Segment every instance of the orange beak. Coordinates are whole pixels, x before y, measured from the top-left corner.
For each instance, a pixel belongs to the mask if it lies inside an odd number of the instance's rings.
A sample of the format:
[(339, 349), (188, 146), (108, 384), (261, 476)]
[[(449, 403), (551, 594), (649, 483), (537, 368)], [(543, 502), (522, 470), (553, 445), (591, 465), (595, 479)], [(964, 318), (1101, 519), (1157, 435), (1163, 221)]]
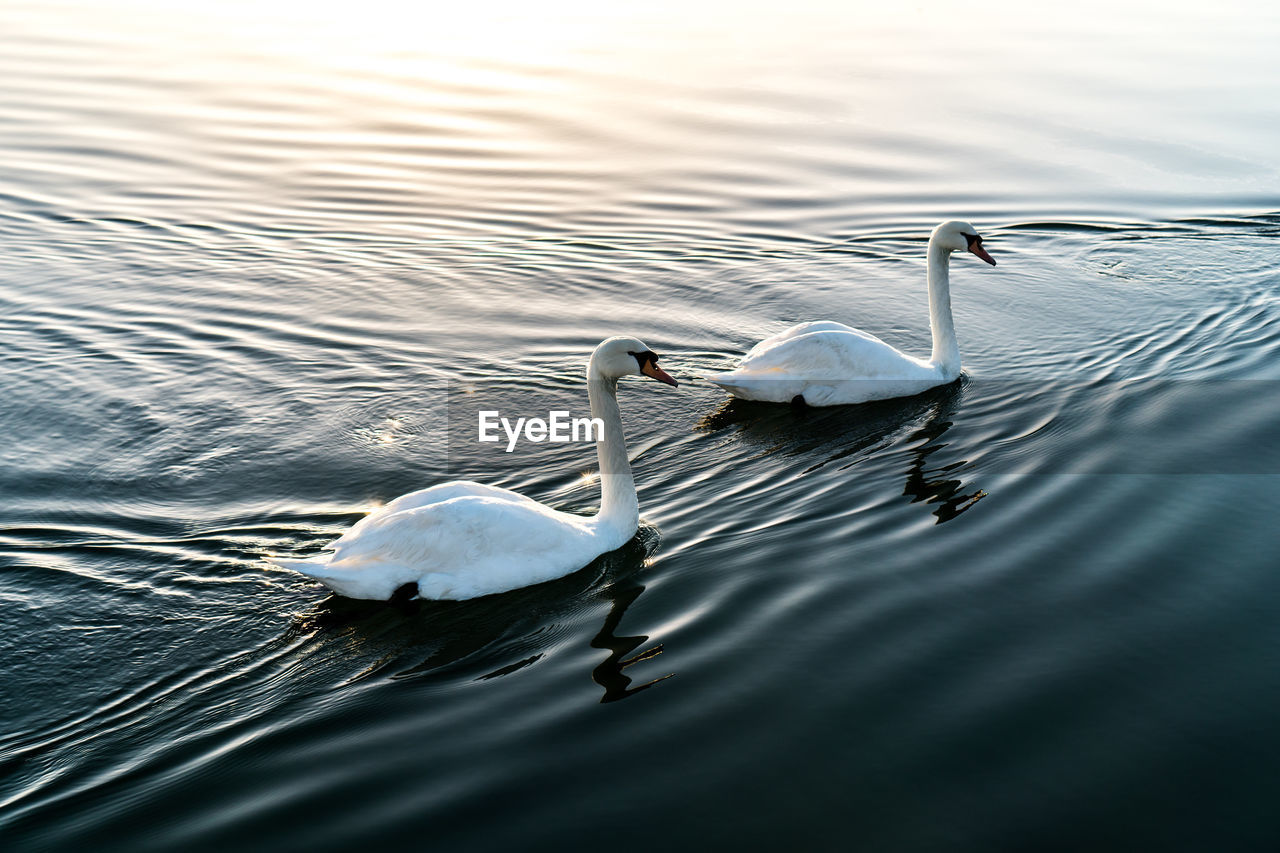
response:
[(641, 369), (643, 374), (673, 387), (678, 387), (677, 381), (651, 361), (646, 361)]
[(972, 243), (969, 248), (969, 251), (992, 266), (996, 266), (996, 262), (979, 243)]

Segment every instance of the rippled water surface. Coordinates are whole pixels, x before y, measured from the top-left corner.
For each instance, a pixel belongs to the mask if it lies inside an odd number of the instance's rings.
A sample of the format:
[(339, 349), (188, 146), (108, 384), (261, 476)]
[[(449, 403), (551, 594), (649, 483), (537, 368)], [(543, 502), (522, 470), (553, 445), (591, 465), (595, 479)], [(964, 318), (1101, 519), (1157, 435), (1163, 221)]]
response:
[[(1280, 585), (1273, 546), (1280, 503), (1280, 160), (1280, 17), (1271, 4), (885, 4), (543, 4), (10, 2), (0, 6), (0, 595), (0, 845), (7, 850), (324, 850), (390, 842), (428, 849), (1275, 850), (1280, 749)], [(585, 407), (582, 367), (591, 347), (613, 333), (642, 337), (682, 386), (625, 380), (619, 392), (644, 520), (632, 544), (559, 581), (468, 602), (347, 601), (265, 559), (314, 553), (372, 507), (413, 489), (463, 476), (517, 489), (563, 509), (590, 511), (599, 501), (590, 446), (497, 447), (476, 442), (469, 415), (478, 399), (519, 415)], [(923, 247), (934, 223), (970, 219), (1000, 266), (957, 257), (951, 278), (965, 374), (957, 384), (911, 399), (815, 411), (732, 402), (704, 380), (762, 338), (803, 319), (839, 319), (919, 355), (929, 350)]]

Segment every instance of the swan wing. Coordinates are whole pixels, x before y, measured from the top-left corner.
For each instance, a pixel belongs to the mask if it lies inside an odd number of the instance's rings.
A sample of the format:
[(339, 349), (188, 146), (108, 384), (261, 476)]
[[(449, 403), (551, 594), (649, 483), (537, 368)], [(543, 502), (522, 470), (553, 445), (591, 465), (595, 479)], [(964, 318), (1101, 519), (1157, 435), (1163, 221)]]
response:
[(834, 405), (915, 394), (940, 383), (944, 379), (933, 365), (906, 355), (872, 335), (846, 327), (818, 329), (762, 343), (752, 350), (733, 371), (707, 377), (711, 381), (742, 398), (784, 403), (801, 395), (809, 405)]
[(537, 503), (531, 499), (514, 491), (471, 481), (451, 481), (402, 495), (385, 505), (374, 510), (360, 520), (340, 538), (331, 543), (328, 547), (339, 552), (367, 530), (377, 527), (396, 514), (410, 509), (446, 501), (459, 497), (473, 496), (484, 497), (516, 503)]
[(864, 334), (857, 330), (844, 324), (832, 321), (812, 321), (799, 324), (761, 341), (754, 346), (744, 357), (744, 361), (786, 341), (814, 332), (825, 331), (833, 331), (850, 332), (856, 334)]
[(917, 370), (920, 363), (877, 338), (861, 331), (849, 329), (828, 329), (811, 331), (782, 340), (745, 357), (734, 372), (745, 372), (755, 374), (779, 374), (799, 377), (835, 379), (879, 378), (903, 375)]
[(531, 500), (514, 501), (489, 495), (463, 495), (446, 500), (412, 507), (386, 515), (377, 524), (347, 533), (344, 543), (327, 561), (288, 565), (351, 597), (386, 599), (403, 584), (416, 582), (423, 598), (463, 599), (499, 592), (555, 578), (586, 565), (599, 554), (599, 539), (593, 535), (589, 519), (555, 511)]

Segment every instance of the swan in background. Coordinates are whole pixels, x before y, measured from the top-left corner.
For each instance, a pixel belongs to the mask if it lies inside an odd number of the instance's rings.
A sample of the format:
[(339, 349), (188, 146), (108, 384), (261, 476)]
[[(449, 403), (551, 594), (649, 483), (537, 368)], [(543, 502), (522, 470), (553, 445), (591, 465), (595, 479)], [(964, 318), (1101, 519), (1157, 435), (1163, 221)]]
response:
[(556, 579), (588, 565), (592, 560), (625, 544), (638, 530), (638, 501), (624, 441), (616, 394), (618, 378), (642, 374), (674, 387), (678, 382), (657, 366), (659, 357), (640, 341), (629, 337), (612, 337), (599, 344), (590, 357), (586, 371), (591, 416), (604, 422), (603, 438), (597, 442), (602, 496), (600, 510), (592, 517), (560, 512), (515, 492), (470, 481), (449, 482), (401, 496), (362, 519), (329, 546), (333, 554), (310, 560), (272, 558), (273, 562), (319, 581), (341, 595), (363, 599), (389, 599), (405, 585), (415, 584), (417, 597), (432, 599), (468, 599)]
[(754, 345), (734, 370), (706, 377), (736, 397), (748, 400), (801, 403), (813, 406), (849, 404), (917, 394), (936, 386), (954, 381), (959, 376), (961, 365), (950, 302), (949, 267), (951, 252), (967, 250), (993, 266), (997, 263), (983, 248), (981, 238), (971, 224), (952, 220), (936, 226), (929, 240), (927, 274), (933, 351), (928, 361), (908, 356), (870, 334), (836, 322), (824, 321), (803, 323)]

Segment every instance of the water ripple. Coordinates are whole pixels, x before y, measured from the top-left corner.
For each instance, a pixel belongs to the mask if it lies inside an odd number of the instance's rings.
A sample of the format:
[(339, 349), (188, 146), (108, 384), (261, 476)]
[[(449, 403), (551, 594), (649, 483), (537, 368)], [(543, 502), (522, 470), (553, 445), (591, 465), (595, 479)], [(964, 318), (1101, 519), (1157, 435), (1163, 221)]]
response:
[[(1052, 23), (987, 3), (941, 25), (915, 12), (800, 4), (783, 19), (757, 10), (541, 8), (485, 18), (477, 6), (425, 19), (379, 2), (357, 13), (256, 3), (183, 10), (132, 0), (122, 5), (7, 3), (0, 12), (0, 141), (9, 171), (0, 200), (1, 481), (0, 598), (4, 603), (0, 824), (10, 845), (34, 849), (294, 848), (429, 838), (442, 849), (559, 849), (570, 827), (623, 849), (652, 849), (641, 815), (674, 844), (993, 850), (1012, 847), (1256, 849), (1248, 833), (1265, 824), (1275, 698), (1269, 538), (1276, 502), (1276, 177), (1261, 129), (1274, 98), (1274, 16), (1171, 8), (1154, 40), (1146, 16), (1123, 4)], [(476, 477), (578, 512), (599, 504), (592, 447), (542, 445), (507, 454), (472, 441), (478, 404), (524, 413), (584, 408), (583, 361), (603, 337), (640, 335), (682, 382), (678, 390), (628, 378), (619, 391), (644, 521), (632, 544), (557, 582), (473, 602), (346, 602), (266, 558), (317, 552), (378, 502), (453, 477)], [(924, 245), (933, 224), (955, 215), (975, 222), (1001, 266), (954, 260), (952, 294), (966, 373), (958, 383), (909, 400), (810, 412), (730, 401), (700, 378), (789, 324), (822, 317), (852, 323), (913, 354), (929, 351)], [(1181, 38), (1204, 63), (1169, 53)], [(1081, 23), (1106, 19), (1106, 40)]]

